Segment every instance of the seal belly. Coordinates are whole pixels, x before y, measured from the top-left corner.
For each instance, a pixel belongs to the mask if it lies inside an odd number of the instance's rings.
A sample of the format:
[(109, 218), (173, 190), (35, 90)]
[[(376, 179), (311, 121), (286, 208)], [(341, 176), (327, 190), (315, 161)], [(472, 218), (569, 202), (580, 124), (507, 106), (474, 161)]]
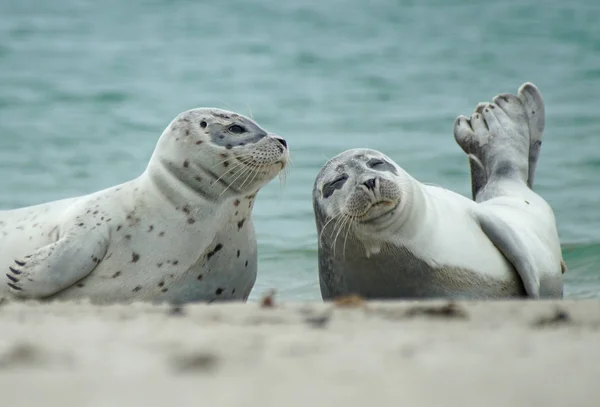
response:
[[(523, 286), (513, 269), (513, 278), (503, 279), (481, 273), (477, 270), (443, 263), (430, 264), (413, 253), (407, 247), (398, 247), (387, 243), (382, 246), (380, 253), (372, 255), (368, 258), (364, 256), (354, 256), (345, 260), (341, 257), (333, 259), (331, 266), (333, 270), (345, 270), (336, 276), (337, 281), (328, 281), (326, 272), (321, 280), (323, 299), (331, 299), (339, 295), (357, 294), (372, 299), (466, 298), (471, 299), (519, 297), (526, 295)], [(360, 243), (354, 240), (346, 242), (346, 254), (350, 251), (357, 253), (361, 251)], [(325, 266), (320, 269), (325, 272)]]

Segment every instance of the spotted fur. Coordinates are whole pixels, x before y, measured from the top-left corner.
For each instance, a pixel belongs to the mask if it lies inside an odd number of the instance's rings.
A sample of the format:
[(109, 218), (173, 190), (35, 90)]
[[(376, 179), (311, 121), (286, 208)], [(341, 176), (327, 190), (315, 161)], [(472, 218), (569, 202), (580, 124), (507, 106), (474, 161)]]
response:
[(251, 215), (255, 194), (286, 166), (289, 153), (285, 139), (266, 131), (249, 118), (224, 110), (200, 108), (181, 113), (166, 128), (160, 137), (146, 170), (136, 179), (89, 195), (61, 200), (24, 208), (0, 212), (0, 264), (4, 265), (4, 284), (0, 284), (0, 294), (18, 298), (63, 299), (88, 298), (97, 303), (144, 301), (164, 301), (180, 303), (197, 301), (246, 300), (256, 280), (257, 258), (256, 238)]

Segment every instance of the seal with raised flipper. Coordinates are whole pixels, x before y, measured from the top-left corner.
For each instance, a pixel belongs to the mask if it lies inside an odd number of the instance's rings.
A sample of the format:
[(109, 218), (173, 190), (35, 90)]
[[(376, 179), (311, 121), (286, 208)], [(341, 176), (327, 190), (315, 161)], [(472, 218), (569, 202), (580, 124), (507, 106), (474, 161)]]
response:
[(197, 301), (247, 300), (257, 275), (257, 243), (251, 215), (256, 194), (287, 165), (289, 152), (285, 139), (263, 129), (253, 120), (233, 112), (211, 108), (199, 108), (180, 113), (163, 131), (145, 171), (137, 179), (88, 195), (0, 212), (0, 261), (5, 271), (0, 293), (10, 297), (42, 299), (54, 298), (71, 299), (87, 298), (96, 303), (143, 301), (182, 303)]
[(554, 214), (548, 203), (530, 188), (535, 168), (529, 165), (530, 155), (537, 160), (543, 127), (543, 100), (537, 88), (531, 84), (524, 84), (517, 95), (499, 95), (493, 102), (479, 106), (470, 119), (460, 116), (455, 123), (455, 137), (480, 172), (473, 174), (473, 190), (478, 198), (474, 201), (444, 188), (421, 184), (382, 152), (368, 149), (354, 149), (346, 151), (328, 161), (317, 176), (313, 190), (313, 205), (318, 235), (318, 265), (322, 299), (331, 299), (341, 295), (358, 294), (367, 298), (505, 298), (509, 297), (552, 298), (563, 297), (562, 257)]

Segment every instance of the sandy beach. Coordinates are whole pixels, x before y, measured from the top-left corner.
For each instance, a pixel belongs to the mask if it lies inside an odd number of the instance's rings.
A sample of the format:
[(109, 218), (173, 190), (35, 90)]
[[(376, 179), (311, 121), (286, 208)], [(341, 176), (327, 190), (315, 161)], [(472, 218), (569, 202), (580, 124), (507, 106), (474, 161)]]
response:
[(357, 300), (339, 304), (309, 303), (278, 303), (276, 297), (270, 307), (261, 303), (194, 305), (177, 308), (145, 304), (98, 306), (87, 303), (18, 303), (6, 301), (0, 306), (0, 398), (2, 406), (245, 406), (389, 406), (600, 406), (600, 301), (549, 301), (366, 303)]

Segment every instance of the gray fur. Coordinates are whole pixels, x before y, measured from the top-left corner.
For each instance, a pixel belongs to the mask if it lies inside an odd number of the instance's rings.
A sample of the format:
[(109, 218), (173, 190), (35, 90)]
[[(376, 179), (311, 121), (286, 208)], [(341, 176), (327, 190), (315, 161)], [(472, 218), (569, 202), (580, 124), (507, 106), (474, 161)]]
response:
[[(372, 158), (387, 158), (378, 151), (362, 149), (349, 150), (328, 161), (317, 176), (313, 189), (313, 206), (319, 240), (319, 272), (322, 297), (327, 300), (340, 295), (354, 293), (370, 298), (430, 298), (441, 297), (496, 298), (529, 296), (533, 298), (562, 296), (562, 272), (564, 267), (553, 213), (548, 204), (530, 189), (527, 182), (533, 179), (529, 159), (536, 144), (531, 142), (532, 138), (541, 139), (543, 105), (534, 115), (524, 112), (528, 104), (515, 96), (506, 94), (495, 97), (495, 103), (478, 105), (470, 119), (462, 116), (455, 121), (455, 139), (468, 155), (472, 171), (472, 191), (474, 202), (450, 192), (423, 185), (406, 175), (395, 179), (397, 185), (394, 209), (374, 218), (369, 213), (380, 208), (385, 191), (393, 189), (366, 164)], [(349, 173), (349, 179), (328, 198), (323, 195), (323, 186), (343, 172)], [(363, 191), (364, 179), (382, 179), (372, 194)], [(365, 232), (371, 218), (383, 223), (380, 228)], [(524, 85), (521, 89), (536, 90), (533, 86)], [(532, 137), (530, 128), (535, 128), (538, 133)], [(531, 97), (538, 104), (541, 97)], [(356, 204), (362, 199), (366, 205)]]
[(397, 170), (396, 170), (395, 166), (386, 160), (382, 159), (373, 158), (366, 162), (367, 167), (381, 171), (388, 171), (396, 175), (398, 174)]
[(468, 158), (469, 160), (471, 179), (471, 183), (472, 199), (476, 201), (478, 193), (484, 188), (487, 181), (485, 170), (478, 158), (473, 155), (469, 154)]
[[(328, 300), (342, 295), (355, 294), (374, 299), (411, 298), (495, 298), (520, 297), (527, 295), (516, 273), (512, 271), (514, 278), (505, 281), (484, 276), (475, 269), (462, 268), (444, 264), (442, 259), (434, 259), (434, 267), (431, 261), (405, 247), (385, 242), (381, 245), (381, 251), (366, 257), (364, 243), (356, 234), (352, 225), (348, 223), (344, 225), (329, 218), (322, 205), (331, 204), (323, 196), (321, 188), (331, 180), (337, 178), (340, 173), (350, 173), (350, 178), (343, 189), (335, 192), (347, 197), (366, 178), (377, 176), (366, 164), (374, 156), (378, 158), (386, 157), (378, 151), (364, 149), (348, 150), (330, 160), (325, 164), (316, 178), (313, 188), (313, 207), (319, 244), (318, 249), (318, 259), (319, 279), (322, 298)], [(403, 199), (401, 190), (399, 200)]]
[[(318, 260), (321, 295), (324, 300), (330, 300), (343, 295), (357, 294), (370, 299), (421, 299), (444, 298), (467, 299), (494, 299), (510, 297), (522, 297), (526, 294), (520, 281), (516, 278), (508, 282), (485, 277), (473, 270), (441, 265), (435, 268), (404, 247), (398, 247), (385, 243), (380, 252), (368, 258), (362, 254), (364, 250), (361, 244), (351, 232), (346, 239), (338, 239), (334, 254), (331, 236), (324, 236), (319, 251)], [(322, 230), (317, 227), (318, 233)]]
[[(493, 98), (494, 103), (500, 107), (511, 108), (511, 103), (515, 106), (521, 105), (523, 108), (528, 120), (529, 134), (529, 151), (527, 159), (527, 185), (533, 190), (535, 174), (542, 144), (542, 137), (545, 126), (545, 105), (541, 93), (535, 85), (529, 82), (522, 85), (518, 91), (518, 96), (512, 95), (507, 93), (498, 95)], [(477, 200), (477, 197), (487, 183), (487, 178), (485, 169), (477, 157), (472, 153), (473, 145), (458, 143), (468, 155), (471, 175), (472, 193), (473, 200)], [(487, 103), (479, 103), (474, 112), (481, 114)], [(487, 196), (494, 196), (493, 193), (488, 193)], [(471, 126), (471, 122), (467, 119), (468, 125)]]
[[(237, 146), (242, 146), (255, 143), (267, 136), (267, 132), (254, 123), (247, 120), (244, 117), (234, 113), (230, 114), (219, 112), (213, 112), (211, 116), (217, 119), (209, 128), (208, 130), (212, 143), (216, 145), (231, 148)], [(233, 125), (242, 127), (245, 131), (238, 134), (234, 133), (229, 130)]]
[(527, 247), (518, 234), (514, 233), (514, 230), (501, 219), (488, 211), (484, 213), (479, 213), (477, 218), (483, 231), (515, 267), (523, 283), (525, 290), (530, 297), (535, 298), (539, 298), (540, 294), (540, 280), (535, 270), (535, 263), (533, 259), (534, 254), (522, 248)]
[[(527, 128), (523, 129), (518, 127), (513, 128), (513, 132), (517, 133), (517, 137), (503, 133), (496, 134), (495, 129), (503, 124), (492, 113), (499, 114), (503, 121), (509, 120), (499, 106), (494, 104), (479, 103), (470, 119), (460, 115), (455, 122), (455, 128), (460, 129), (454, 134), (469, 134), (463, 137), (456, 136), (456, 141), (470, 158), (471, 166), (475, 157), (485, 171), (485, 177), (477, 171), (472, 176), (472, 184), (478, 185), (477, 190), (473, 192), (474, 199), (478, 202), (486, 200), (490, 197), (497, 196), (496, 192), (485, 191), (486, 188), (493, 188), (497, 180), (504, 180), (508, 178), (519, 180), (527, 177), (529, 167), (527, 159), (515, 159), (514, 157), (527, 157), (529, 152), (529, 136)], [(494, 117), (493, 130), (489, 129), (488, 124), (484, 118), (486, 115)], [(495, 148), (488, 148), (493, 141)], [(474, 181), (473, 176), (477, 177), (478, 181)], [(479, 171), (482, 167), (476, 167)], [(481, 184), (485, 178), (485, 183)]]
[(545, 105), (541, 93), (535, 85), (531, 83), (525, 83), (519, 88), (518, 95), (524, 106), (528, 117), (530, 134), (529, 167), (529, 171), (527, 183), (530, 188), (533, 189), (536, 169), (542, 144), (542, 136), (545, 126)]
[[(545, 109), (542, 96), (536, 86), (530, 83), (525, 83), (519, 88), (518, 95), (504, 94), (496, 96), (491, 104), (479, 103), (470, 119), (460, 116), (455, 123), (455, 140), (468, 155), (472, 171), (473, 199), (481, 203), (490, 202), (499, 197), (514, 197), (518, 198), (530, 196), (537, 200), (539, 196), (535, 195), (532, 190), (545, 122)], [(563, 285), (561, 276), (567, 268), (562, 258), (559, 265), (561, 273), (544, 273), (543, 260), (535, 260), (544, 254), (529, 251), (531, 245), (510, 225), (488, 210), (477, 214), (482, 230), (514, 266), (523, 282), (528, 295), (533, 298), (542, 296), (562, 297)], [(514, 180), (507, 188), (506, 180)], [(485, 181), (481, 173), (485, 171)], [(544, 279), (540, 279), (540, 274), (544, 274)]]
[(563, 294), (563, 282), (561, 276), (564, 272), (563, 268), (566, 266), (563, 260), (560, 264), (561, 274), (555, 273), (554, 276), (546, 275), (541, 279), (535, 258), (536, 254), (524, 249), (528, 247), (526, 242), (508, 225), (499, 217), (488, 211), (484, 213), (478, 213), (477, 219), (480, 223), (482, 229), (490, 239), (514, 266), (522, 282), (528, 297), (535, 299), (542, 297), (560, 298)]

